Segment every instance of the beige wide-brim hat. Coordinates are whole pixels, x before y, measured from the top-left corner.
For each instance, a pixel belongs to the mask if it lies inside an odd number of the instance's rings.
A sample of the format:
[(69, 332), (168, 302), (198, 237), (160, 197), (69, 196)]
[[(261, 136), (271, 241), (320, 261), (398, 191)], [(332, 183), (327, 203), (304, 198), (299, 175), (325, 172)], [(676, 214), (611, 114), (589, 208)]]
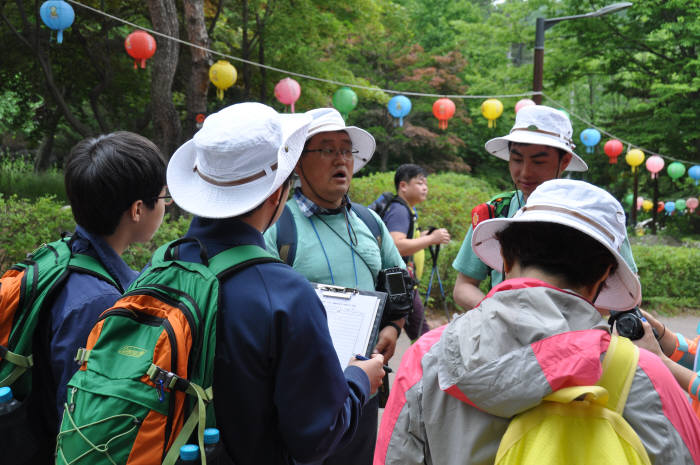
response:
[(558, 179), (544, 182), (534, 190), (523, 207), (511, 218), (500, 218), (483, 221), (477, 225), (473, 232), (472, 241), (472, 248), (482, 261), (490, 267), (497, 270), (503, 270), (503, 263), (500, 244), (494, 235), (512, 223), (535, 222), (555, 223), (573, 228), (593, 238), (610, 251), (617, 261), (617, 268), (606, 280), (603, 288), (594, 303), (598, 307), (611, 310), (629, 310), (641, 302), (641, 286), (638, 278), (619, 252), (620, 248), (626, 237), (625, 214), (621, 205), (614, 197), (604, 190), (586, 182), (566, 179)]
[(353, 126), (346, 126), (344, 120), (339, 112), (333, 108), (317, 108), (305, 113), (313, 118), (309, 127), (307, 138), (308, 139), (319, 133), (325, 132), (344, 131), (349, 135), (353, 146), (353, 150), (358, 151), (354, 156), (353, 174), (356, 173), (370, 161), (374, 153), (376, 147), (376, 143), (374, 137), (366, 131), (360, 128)]
[(516, 119), (513, 127), (508, 135), (492, 139), (486, 142), (485, 149), (490, 153), (501, 159), (508, 161), (510, 157), (510, 152), (508, 146), (509, 142), (549, 146), (561, 149), (571, 154), (573, 158), (565, 170), (572, 171), (587, 171), (589, 166), (573, 150), (575, 146), (572, 140), (573, 130), (570, 120), (564, 112), (544, 105), (532, 105), (521, 108), (516, 114)]
[(229, 106), (207, 117), (199, 131), (173, 154), (167, 169), (167, 184), (173, 199), (181, 208), (195, 215), (207, 218), (225, 218), (237, 216), (252, 210), (275, 192), (290, 175), (295, 167), (303, 149), (311, 117), (304, 114), (280, 114), (270, 107), (259, 103), (248, 102)]

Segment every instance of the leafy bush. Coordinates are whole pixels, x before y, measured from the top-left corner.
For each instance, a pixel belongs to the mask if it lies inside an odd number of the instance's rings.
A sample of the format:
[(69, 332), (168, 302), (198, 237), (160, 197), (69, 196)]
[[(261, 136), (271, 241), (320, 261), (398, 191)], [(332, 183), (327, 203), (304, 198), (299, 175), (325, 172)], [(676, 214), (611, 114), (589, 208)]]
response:
[(33, 165), (27, 160), (23, 158), (2, 157), (0, 160), (0, 193), (8, 198), (14, 195), (20, 198), (36, 199), (40, 197), (51, 196), (67, 204), (67, 198), (64, 185), (63, 174), (58, 170), (53, 168), (41, 173), (35, 173), (33, 170)]
[[(64, 206), (52, 196), (42, 196), (35, 200), (19, 199), (16, 195), (6, 199), (0, 194), (0, 273), (4, 272), (9, 266), (22, 260), (31, 252), (42, 244), (57, 240), (62, 232), (72, 232), (76, 226), (69, 206)], [(187, 230), (190, 220), (188, 216), (181, 216), (176, 219), (171, 219), (170, 215), (166, 214), (163, 223), (150, 242), (143, 244), (134, 244), (122, 254), (125, 262), (134, 269), (139, 270), (148, 262), (152, 253), (159, 245), (182, 236)]]
[(660, 312), (674, 314), (690, 308), (695, 309), (700, 309), (700, 296), (697, 291), (698, 287), (696, 279), (700, 276), (700, 249), (694, 248), (657, 245), (651, 246), (633, 245), (632, 250), (639, 270), (639, 274), (642, 284), (643, 304)]

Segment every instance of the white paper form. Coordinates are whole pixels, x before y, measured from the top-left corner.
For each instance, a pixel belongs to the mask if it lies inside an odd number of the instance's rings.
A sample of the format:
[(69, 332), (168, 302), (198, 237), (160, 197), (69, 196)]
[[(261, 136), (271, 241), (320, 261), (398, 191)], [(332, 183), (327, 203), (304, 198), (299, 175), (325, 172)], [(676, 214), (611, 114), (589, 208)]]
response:
[(380, 300), (377, 296), (352, 293), (327, 292), (322, 288), (317, 288), (316, 291), (326, 310), (329, 329), (333, 344), (341, 366), (345, 369), (352, 357), (356, 354), (366, 355)]

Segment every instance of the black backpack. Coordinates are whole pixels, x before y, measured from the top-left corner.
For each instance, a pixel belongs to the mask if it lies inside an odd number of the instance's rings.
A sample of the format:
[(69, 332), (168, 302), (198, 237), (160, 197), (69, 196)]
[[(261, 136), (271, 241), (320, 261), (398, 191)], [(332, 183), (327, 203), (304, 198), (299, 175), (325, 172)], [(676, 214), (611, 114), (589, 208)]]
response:
[(397, 203), (402, 205), (409, 211), (409, 229), (407, 235), (407, 239), (412, 239), (414, 234), (415, 216), (413, 209), (406, 203), (406, 201), (397, 195), (387, 191), (383, 193), (367, 207), (372, 210), (373, 210), (383, 219), (389, 208), (392, 203)]

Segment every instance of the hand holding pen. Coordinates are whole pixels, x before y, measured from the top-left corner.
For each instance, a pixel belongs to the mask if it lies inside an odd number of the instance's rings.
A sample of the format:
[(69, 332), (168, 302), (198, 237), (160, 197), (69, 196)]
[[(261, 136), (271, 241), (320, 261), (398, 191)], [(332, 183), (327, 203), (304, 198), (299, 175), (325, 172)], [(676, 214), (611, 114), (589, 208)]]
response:
[(371, 358), (364, 357), (360, 355), (356, 355), (350, 360), (349, 365), (356, 366), (365, 372), (370, 382), (370, 394), (374, 394), (380, 385), (385, 374), (383, 367), (384, 357), (380, 354), (373, 354)]

